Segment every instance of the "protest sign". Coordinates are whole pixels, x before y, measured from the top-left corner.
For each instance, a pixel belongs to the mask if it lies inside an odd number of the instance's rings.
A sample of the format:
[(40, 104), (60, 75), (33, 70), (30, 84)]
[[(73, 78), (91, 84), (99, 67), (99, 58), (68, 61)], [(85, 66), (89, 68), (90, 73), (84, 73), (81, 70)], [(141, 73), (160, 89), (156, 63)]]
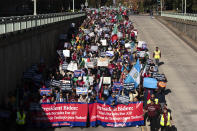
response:
[(125, 46), (125, 48), (131, 48), (131, 44), (130, 43), (126, 43)]
[(100, 56), (103, 57), (107, 56), (106, 55), (106, 52), (101, 52)]
[(76, 77), (82, 76), (86, 73), (82, 70), (75, 70), (74, 73), (75, 78)]
[(67, 70), (74, 72), (74, 71), (78, 69), (77, 64), (77, 63), (72, 62), (70, 63), (69, 64), (67, 68)]
[(72, 86), (70, 80), (60, 80), (61, 84), (60, 83), (60, 88), (64, 91), (72, 91)]
[(145, 53), (147, 52), (143, 51), (137, 51), (137, 57), (143, 58), (144, 56), (145, 58)]
[(63, 62), (62, 66), (62, 70), (67, 70), (68, 66), (68, 63), (67, 62)]
[(78, 87), (76, 88), (76, 92), (79, 96), (79, 94), (87, 94), (88, 90), (88, 88), (86, 87)]
[(114, 51), (106, 51), (106, 56), (111, 56), (109, 57), (114, 56)]
[(64, 57), (70, 57), (70, 50), (63, 50), (63, 53)]
[(83, 81), (91, 83), (89, 84), (92, 85), (94, 80), (93, 76), (83, 76)]
[(91, 37), (94, 37), (95, 36), (94, 32), (93, 32), (89, 33), (90, 38)]
[(153, 73), (152, 77), (156, 79), (158, 80), (156, 81), (166, 81), (166, 78), (164, 74), (154, 73)]
[(111, 84), (111, 77), (103, 77), (103, 84)]
[(61, 81), (53, 80), (52, 80), (50, 85), (55, 87), (59, 87), (61, 85)]
[(113, 85), (113, 90), (119, 89), (117, 90), (121, 90), (125, 87), (119, 82), (114, 82)]
[(100, 41), (102, 45), (103, 46), (107, 46), (107, 40), (105, 39), (104, 39), (100, 40)]
[(98, 58), (97, 62), (97, 66), (104, 66), (102, 67), (108, 66), (109, 62), (109, 59), (107, 58)]
[(91, 46), (91, 51), (97, 51), (98, 50), (98, 46)]
[(151, 78), (145, 77), (147, 78), (144, 78), (143, 84), (144, 88), (148, 88), (155, 89), (157, 88), (157, 80), (155, 78)]
[(87, 104), (73, 103), (58, 103), (54, 104), (41, 104), (41, 107), (36, 107), (39, 109), (35, 109), (31, 110), (31, 124), (38, 127), (51, 127), (70, 126), (83, 126), (85, 127), (87, 123), (87, 116), (88, 106)]
[(101, 125), (105, 127), (127, 127), (134, 126), (138, 125), (139, 126), (144, 124), (143, 107), (143, 103), (142, 102), (138, 102), (136, 103), (130, 103), (127, 105), (120, 104), (115, 107), (114, 108), (109, 105), (98, 103), (89, 104), (89, 105), (90, 125), (93, 126)]
[(89, 68), (94, 68), (94, 62), (86, 62), (86, 67)]
[(41, 96), (45, 94), (46, 96), (50, 96), (52, 93), (52, 92), (51, 88), (40, 88), (40, 94)]
[(124, 87), (124, 89), (131, 91), (135, 89), (135, 83), (130, 83), (126, 84), (125, 82)]
[(128, 96), (120, 96), (117, 98), (117, 102), (120, 104), (123, 104), (128, 105), (129, 103), (130, 97)]

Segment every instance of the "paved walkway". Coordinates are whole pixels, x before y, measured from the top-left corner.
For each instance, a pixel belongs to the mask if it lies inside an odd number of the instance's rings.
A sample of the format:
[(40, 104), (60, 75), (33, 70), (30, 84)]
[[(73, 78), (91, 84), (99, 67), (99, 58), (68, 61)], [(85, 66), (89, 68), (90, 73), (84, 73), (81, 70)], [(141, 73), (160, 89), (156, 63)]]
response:
[(159, 67), (160, 71), (161, 72), (165, 73), (168, 79), (168, 87), (171, 91), (171, 93), (167, 95), (167, 101), (168, 107), (172, 110), (172, 114), (175, 124), (179, 131), (193, 131), (197, 129), (197, 122), (196, 124), (197, 116), (197, 99), (196, 101), (197, 95), (197, 53), (184, 42), (177, 36), (170, 31), (170, 30), (155, 19), (152, 19), (148, 16), (132, 16), (130, 17), (134, 22), (134, 26), (138, 29), (139, 33), (139, 40), (143, 40), (147, 42), (151, 52), (151, 54), (157, 45), (160, 48), (162, 53), (162, 57), (161, 61), (165, 63)]

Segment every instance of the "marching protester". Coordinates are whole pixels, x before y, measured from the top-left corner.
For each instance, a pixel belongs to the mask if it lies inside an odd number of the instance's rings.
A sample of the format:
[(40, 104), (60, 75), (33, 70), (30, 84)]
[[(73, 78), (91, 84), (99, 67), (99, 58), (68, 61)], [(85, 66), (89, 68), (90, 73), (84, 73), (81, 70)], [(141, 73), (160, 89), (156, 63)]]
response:
[(149, 104), (146, 105), (145, 110), (147, 113), (148, 111), (148, 116), (150, 120), (150, 127), (151, 131), (158, 131), (159, 127), (158, 124), (158, 120), (160, 112), (161, 112), (160, 105), (155, 103), (156, 102), (152, 99), (151, 99)]
[(172, 116), (171, 116), (170, 112), (168, 112), (167, 108), (163, 108), (163, 111), (161, 115), (160, 122), (161, 127), (161, 131), (166, 131), (170, 130), (172, 120)]
[(159, 47), (156, 47), (156, 49), (153, 53), (153, 57), (155, 60), (155, 64), (158, 65), (159, 65), (159, 61), (161, 57), (161, 50), (160, 52)]

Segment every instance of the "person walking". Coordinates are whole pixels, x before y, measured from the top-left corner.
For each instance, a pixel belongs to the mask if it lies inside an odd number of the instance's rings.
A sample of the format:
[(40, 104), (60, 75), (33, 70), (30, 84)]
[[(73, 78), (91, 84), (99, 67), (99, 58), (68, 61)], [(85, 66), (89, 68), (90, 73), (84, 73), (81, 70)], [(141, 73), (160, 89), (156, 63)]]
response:
[(163, 114), (162, 112), (160, 121), (161, 131), (168, 131), (170, 129), (172, 118), (170, 112), (168, 112), (167, 108), (164, 108), (163, 110)]
[(155, 63), (158, 67), (159, 65), (159, 60), (161, 57), (161, 50), (160, 52), (159, 47), (156, 47), (156, 49), (153, 53), (153, 58), (155, 59)]
[(17, 130), (24, 131), (25, 131), (26, 119), (26, 114), (24, 110), (25, 109), (20, 109), (17, 111), (16, 122), (17, 126)]
[(158, 126), (159, 128), (158, 122), (158, 118), (161, 110), (160, 109), (160, 105), (159, 104), (155, 104), (155, 101), (153, 100), (151, 100), (151, 103), (146, 105), (145, 110), (145, 112), (148, 112), (148, 116), (150, 121), (150, 130), (153, 131), (158, 131)]

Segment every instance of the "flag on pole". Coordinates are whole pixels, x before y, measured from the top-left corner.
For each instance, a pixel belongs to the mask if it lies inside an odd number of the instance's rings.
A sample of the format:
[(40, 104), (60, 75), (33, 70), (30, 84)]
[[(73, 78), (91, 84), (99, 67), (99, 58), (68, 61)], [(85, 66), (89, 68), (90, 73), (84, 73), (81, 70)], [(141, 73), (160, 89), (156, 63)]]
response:
[(131, 70), (127, 77), (126, 78), (124, 82), (126, 84), (131, 83), (135, 83), (135, 88), (137, 88), (137, 87), (140, 83), (140, 74), (141, 66), (138, 58), (137, 62)]

